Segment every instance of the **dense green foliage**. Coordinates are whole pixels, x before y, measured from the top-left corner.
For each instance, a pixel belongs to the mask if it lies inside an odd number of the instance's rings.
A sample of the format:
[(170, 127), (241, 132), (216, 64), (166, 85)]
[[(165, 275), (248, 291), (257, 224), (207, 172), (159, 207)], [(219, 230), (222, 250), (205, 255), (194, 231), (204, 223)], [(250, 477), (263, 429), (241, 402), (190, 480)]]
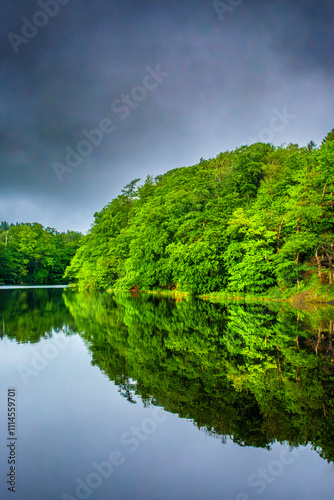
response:
[(68, 289), (63, 292), (59, 290), (0, 291), (0, 320), (3, 327), (3, 335), (21, 342), (33, 342), (52, 335), (55, 331), (78, 332), (85, 342), (92, 355), (92, 363), (100, 368), (118, 386), (120, 394), (132, 404), (141, 399), (145, 405), (161, 405), (168, 411), (193, 421), (196, 426), (224, 440), (229, 437), (242, 446), (270, 447), (276, 440), (294, 446), (311, 444), (322, 457), (330, 461), (334, 461), (334, 392), (333, 388), (334, 372), (334, 308), (319, 308), (311, 313), (296, 310), (286, 305), (271, 303), (267, 306), (229, 303), (221, 304), (192, 299), (174, 300), (147, 294), (118, 293), (113, 295), (105, 293), (79, 293)]
[(334, 221), (334, 142), (329, 134), (318, 149), (312, 142), (306, 147), (291, 144), (286, 147), (278, 147), (268, 144), (258, 143), (222, 153), (213, 159), (200, 161), (198, 165), (175, 169), (155, 178), (148, 177), (143, 185), (138, 187), (138, 178), (126, 186), (120, 195), (95, 215), (95, 222), (66, 271), (65, 276), (83, 287), (125, 289), (174, 289), (195, 293), (205, 293), (224, 290), (251, 294), (276, 293), (294, 287), (302, 290), (306, 282), (332, 290), (334, 249), (333, 227)]
[(63, 233), (58, 232), (53, 228), (43, 228), (42, 224), (34, 223), (9, 224), (3, 221), (0, 226), (0, 283), (11, 284), (27, 283), (30, 284), (53, 284), (64, 283), (63, 274), (79, 246), (81, 237), (81, 233), (70, 231)]

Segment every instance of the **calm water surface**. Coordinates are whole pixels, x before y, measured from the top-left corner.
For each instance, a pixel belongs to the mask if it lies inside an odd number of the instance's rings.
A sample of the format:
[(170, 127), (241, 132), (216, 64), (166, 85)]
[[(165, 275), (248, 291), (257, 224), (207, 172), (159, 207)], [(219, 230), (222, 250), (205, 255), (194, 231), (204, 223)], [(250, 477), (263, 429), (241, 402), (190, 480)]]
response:
[[(136, 499), (248, 500), (253, 499), (332, 499), (334, 488), (334, 401), (333, 308), (323, 307), (311, 312), (297, 311), (281, 305), (215, 304), (193, 299), (177, 300), (150, 295), (77, 293), (71, 289), (0, 289), (0, 498), (21, 500)], [(15, 494), (7, 490), (11, 438), (8, 433), (7, 408), (8, 389), (15, 390), (16, 419), (15, 438)]]

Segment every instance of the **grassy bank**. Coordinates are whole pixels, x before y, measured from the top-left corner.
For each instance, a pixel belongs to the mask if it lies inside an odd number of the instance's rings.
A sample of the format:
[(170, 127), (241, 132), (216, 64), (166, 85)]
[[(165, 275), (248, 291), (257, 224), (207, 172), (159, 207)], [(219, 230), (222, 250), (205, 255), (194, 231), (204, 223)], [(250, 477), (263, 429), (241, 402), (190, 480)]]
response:
[[(277, 287), (270, 289), (264, 294), (246, 294), (224, 290), (205, 294), (196, 294), (176, 289), (165, 289), (161, 288), (151, 289), (142, 289), (136, 288), (130, 289), (118, 289), (110, 288), (105, 291), (110, 293), (119, 292), (123, 292), (132, 293), (134, 297), (140, 293), (151, 294), (165, 296), (177, 299), (184, 299), (194, 297), (215, 302), (232, 301), (238, 301), (247, 303), (270, 302), (283, 302), (299, 309), (314, 309), (331, 301), (334, 301), (334, 287), (331, 285), (321, 285), (310, 282), (306, 285), (303, 281), (300, 286), (282, 289)], [(76, 288), (81, 291), (93, 288), (87, 287), (83, 288), (72, 283), (71, 288)]]
[[(319, 304), (324, 304), (334, 300), (334, 287), (331, 285), (320, 285), (312, 280), (307, 283), (303, 282), (298, 286), (282, 289), (277, 287), (270, 289), (264, 294), (245, 294), (238, 292), (232, 292), (227, 290), (205, 294), (195, 294), (196, 297), (212, 301), (224, 301), (228, 300), (248, 302), (263, 302), (267, 301), (274, 302), (283, 302), (288, 303), (300, 309), (314, 308)], [(146, 293), (155, 293), (179, 298), (187, 296), (193, 296), (195, 295), (179, 290), (140, 290)]]

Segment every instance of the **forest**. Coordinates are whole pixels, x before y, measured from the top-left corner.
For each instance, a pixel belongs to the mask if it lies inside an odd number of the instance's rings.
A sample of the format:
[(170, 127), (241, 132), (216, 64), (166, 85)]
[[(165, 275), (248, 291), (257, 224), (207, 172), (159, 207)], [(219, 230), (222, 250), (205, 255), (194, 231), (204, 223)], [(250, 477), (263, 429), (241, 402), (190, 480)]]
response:
[(83, 288), (125, 290), (170, 290), (200, 294), (221, 292), (238, 294), (267, 295), (278, 298), (307, 290), (330, 297), (333, 291), (334, 257), (333, 225), (334, 221), (334, 128), (324, 139), (318, 148), (312, 140), (305, 148), (294, 144), (275, 146), (271, 144), (257, 143), (221, 153), (215, 158), (200, 161), (197, 165), (173, 169), (162, 175), (148, 176), (142, 185), (137, 178), (125, 186), (119, 195), (97, 213), (90, 231), (82, 238), (80, 246), (65, 273), (65, 278)]
[(294, 144), (275, 146), (271, 144), (257, 143), (221, 153), (215, 158), (201, 161), (195, 166), (177, 168), (155, 177), (148, 175), (143, 185), (138, 178), (126, 185), (119, 195), (94, 215), (94, 222), (86, 235), (73, 231), (62, 233), (37, 223), (0, 224), (0, 284), (47, 284), (76, 283), (80, 289), (151, 290), (185, 292), (196, 294), (219, 293), (283, 298), (298, 293), (311, 293), (328, 299), (333, 297), (334, 253), (333, 225), (334, 221), (334, 128), (324, 139), (318, 148), (312, 140), (305, 148)]
[(48, 227), (44, 228), (40, 223), (12, 223), (2, 222), (0, 225), (0, 284), (60, 284), (68, 282), (63, 277), (65, 269), (66, 269), (79, 246), (82, 235), (78, 232), (72, 231), (68, 231), (65, 233), (57, 232), (56, 229)]

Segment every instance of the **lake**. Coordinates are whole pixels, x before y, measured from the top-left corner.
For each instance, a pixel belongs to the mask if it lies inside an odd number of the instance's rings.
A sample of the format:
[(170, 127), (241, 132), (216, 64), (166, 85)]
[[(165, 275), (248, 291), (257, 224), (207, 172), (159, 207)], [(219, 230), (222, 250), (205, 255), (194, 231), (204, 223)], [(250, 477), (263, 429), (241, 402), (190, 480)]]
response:
[(172, 500), (332, 499), (334, 488), (334, 396), (333, 307), (324, 305), (309, 311), (296, 310), (286, 304), (265, 302), (260, 304), (214, 303), (189, 297), (180, 299), (150, 294), (78, 292), (70, 288), (7, 289), (0, 289), (0, 499), (47, 500), (62, 499)]

